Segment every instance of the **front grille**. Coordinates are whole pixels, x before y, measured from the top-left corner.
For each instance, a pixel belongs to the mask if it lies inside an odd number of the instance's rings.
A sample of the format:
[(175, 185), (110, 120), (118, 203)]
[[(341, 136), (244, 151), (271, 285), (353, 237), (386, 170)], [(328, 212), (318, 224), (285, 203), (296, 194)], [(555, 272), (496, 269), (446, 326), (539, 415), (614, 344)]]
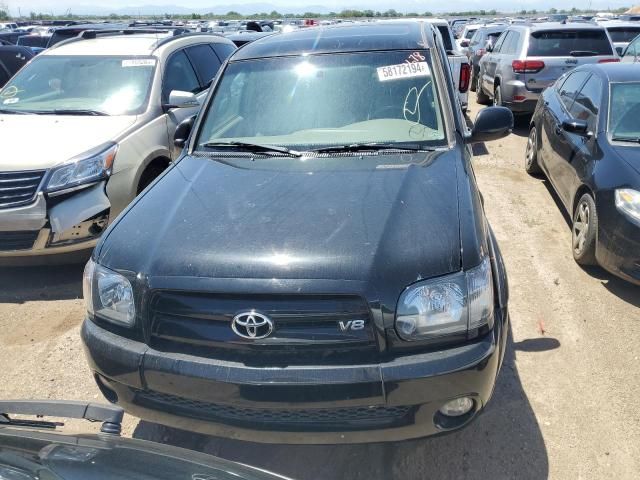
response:
[(46, 171), (23, 171), (21, 172), (0, 172), (0, 209), (5, 208), (10, 208), (28, 204), (34, 199), (45, 172)]
[(239, 407), (199, 401), (159, 392), (141, 390), (136, 392), (134, 402), (142, 406), (162, 410), (170, 413), (202, 420), (218, 422), (257, 429), (290, 430), (336, 430), (341, 431), (403, 426), (411, 422), (417, 406), (370, 406), (321, 409), (284, 409)]
[(38, 236), (39, 231), (18, 231), (14, 232), (0, 232), (0, 251), (4, 251), (27, 250), (31, 249)]
[[(248, 365), (256, 361), (259, 365), (306, 364), (318, 362), (322, 364), (366, 363), (378, 360), (379, 351), (376, 330), (371, 320), (367, 303), (358, 296), (302, 295), (240, 295), (161, 291), (153, 294), (150, 302), (151, 346), (160, 351), (191, 354), (212, 358), (243, 362)], [(274, 331), (269, 337), (258, 340), (247, 340), (236, 335), (231, 327), (234, 315), (253, 309), (266, 315), (273, 321)], [(364, 322), (364, 329), (341, 329), (339, 324), (346, 325), (351, 321)]]

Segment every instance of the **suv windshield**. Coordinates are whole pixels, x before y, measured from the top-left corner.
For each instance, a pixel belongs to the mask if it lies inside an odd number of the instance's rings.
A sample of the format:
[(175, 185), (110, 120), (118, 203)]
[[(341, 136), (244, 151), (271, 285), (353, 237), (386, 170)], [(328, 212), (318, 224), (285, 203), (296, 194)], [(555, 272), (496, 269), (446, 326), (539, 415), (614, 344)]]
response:
[(636, 140), (640, 139), (640, 124), (637, 120), (640, 115), (640, 82), (631, 82), (627, 83), (611, 83), (611, 96), (609, 114), (609, 130), (613, 138), (622, 139)]
[(582, 56), (612, 55), (613, 53), (610, 42), (604, 30), (588, 30), (572, 30), (544, 31), (532, 32), (530, 36), (528, 54), (530, 56), (571, 56), (577, 52)]
[(206, 114), (197, 141), (199, 146), (215, 142), (241, 142), (277, 145), (301, 149), (313, 149), (323, 146), (372, 142), (390, 144), (401, 142), (419, 142), (421, 146), (434, 146), (445, 145), (445, 134), (438, 91), (431, 73), (431, 61), (429, 51), (395, 51), (351, 54), (258, 59), (232, 63), (226, 69)]
[(60, 110), (71, 111), (92, 111), (108, 115), (121, 115), (138, 114), (145, 110), (148, 99), (156, 62), (155, 58), (91, 56), (68, 56), (46, 55), (35, 59), (18, 73), (0, 92), (0, 109), (4, 111), (47, 113), (56, 113)]

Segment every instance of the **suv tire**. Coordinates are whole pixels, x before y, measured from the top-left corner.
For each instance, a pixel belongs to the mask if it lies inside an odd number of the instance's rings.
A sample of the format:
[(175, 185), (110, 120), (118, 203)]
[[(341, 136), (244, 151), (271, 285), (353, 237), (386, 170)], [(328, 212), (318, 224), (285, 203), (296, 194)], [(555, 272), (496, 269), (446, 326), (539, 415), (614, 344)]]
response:
[(530, 131), (527, 142), (525, 157), (525, 171), (531, 175), (538, 175), (542, 172), (538, 162), (538, 153), (537, 130), (535, 126), (533, 126)]
[(476, 89), (476, 100), (478, 104), (484, 105), (488, 105), (490, 102), (490, 97), (484, 93), (480, 79), (482, 76), (481, 71), (479, 71), (478, 77), (476, 81), (477, 82)]
[(503, 106), (502, 94), (501, 89), (499, 84), (494, 88), (493, 105), (496, 106)]
[(598, 220), (595, 203), (591, 195), (586, 193), (579, 200), (573, 216), (572, 227), (572, 250), (575, 261), (580, 265), (587, 266), (596, 264), (596, 234), (598, 226)]

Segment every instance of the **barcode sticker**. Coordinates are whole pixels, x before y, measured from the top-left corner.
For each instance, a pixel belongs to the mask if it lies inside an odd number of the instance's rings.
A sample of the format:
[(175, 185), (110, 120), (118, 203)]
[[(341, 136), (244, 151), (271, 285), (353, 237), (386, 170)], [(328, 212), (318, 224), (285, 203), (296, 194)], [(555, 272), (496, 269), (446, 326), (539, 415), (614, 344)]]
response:
[(138, 67), (155, 66), (157, 60), (153, 59), (125, 59), (127, 60), (122, 60), (122, 67)]
[(428, 63), (426, 62), (416, 62), (412, 63), (404, 63), (396, 65), (386, 66), (377, 68), (378, 77), (380, 82), (408, 78), (430, 76), (431, 74)]

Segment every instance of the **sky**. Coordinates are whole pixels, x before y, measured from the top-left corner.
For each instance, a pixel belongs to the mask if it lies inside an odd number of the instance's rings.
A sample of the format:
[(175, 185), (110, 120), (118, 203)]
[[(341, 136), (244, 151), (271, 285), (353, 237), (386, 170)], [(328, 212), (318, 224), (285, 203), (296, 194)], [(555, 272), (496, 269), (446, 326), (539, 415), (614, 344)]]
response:
[[(219, 5), (264, 4), (272, 5), (280, 11), (286, 12), (288, 7), (295, 5), (299, 10), (304, 4), (313, 5), (321, 5), (333, 11), (339, 11), (345, 8), (368, 8), (382, 11), (393, 8), (399, 11), (431, 11), (435, 12), (449, 10), (494, 9), (504, 11), (517, 11), (523, 9), (542, 9), (554, 7), (559, 8), (558, 2), (553, 0), (468, 0), (456, 2), (443, 2), (439, 0), (330, 0), (219, 0), (110, 0), (104, 3), (86, 0), (0, 0), (0, 4), (6, 4), (12, 14), (17, 14), (18, 7), (24, 12), (33, 11), (52, 12), (58, 13), (68, 10), (91, 10), (91, 6), (95, 5), (101, 11), (106, 8), (116, 11), (123, 7), (178, 5), (182, 7), (203, 8)], [(631, 6), (635, 0), (568, 0), (561, 3), (563, 8), (569, 9), (574, 6), (584, 8), (590, 5), (597, 9), (617, 8), (623, 6)], [(640, 5), (640, 0), (636, 0)]]

